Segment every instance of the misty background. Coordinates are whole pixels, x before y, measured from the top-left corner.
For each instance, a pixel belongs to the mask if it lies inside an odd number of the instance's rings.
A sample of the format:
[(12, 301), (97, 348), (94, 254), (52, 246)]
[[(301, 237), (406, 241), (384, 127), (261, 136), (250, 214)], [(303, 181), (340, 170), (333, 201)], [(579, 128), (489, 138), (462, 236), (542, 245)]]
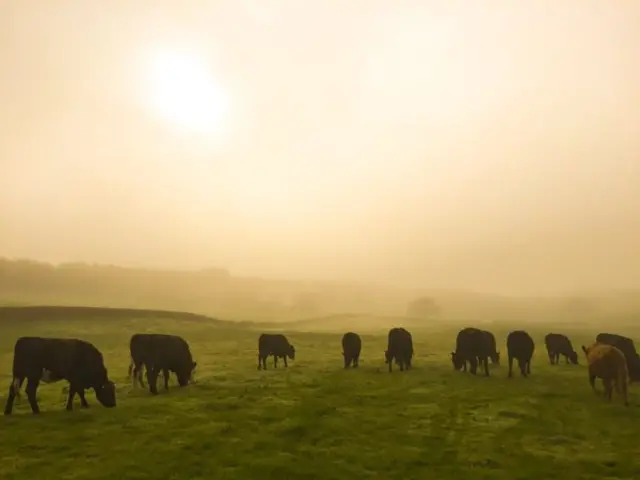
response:
[[(625, 289), (630, 299), (640, 284), (640, 5), (634, 1), (607, 2), (592, 0), (451, 1), (221, 1), (155, 2), (153, 7), (133, 2), (4, 0), (0, 8), (0, 256), (51, 262), (82, 262), (117, 265), (131, 270), (84, 266), (64, 275), (47, 264), (30, 271), (26, 263), (4, 261), (0, 270), (0, 294), (26, 303), (47, 297), (61, 302), (104, 303), (180, 308), (238, 317), (266, 315), (268, 302), (277, 304), (272, 317), (318, 315), (339, 311), (400, 312), (414, 296), (440, 290), (528, 296), (585, 294)], [(217, 94), (201, 126), (159, 114), (150, 95), (156, 84), (150, 63), (157, 51), (191, 55), (205, 66)], [(308, 307), (303, 313), (290, 313), (297, 301)], [(313, 302), (298, 297), (315, 293)], [(156, 281), (144, 276), (152, 268)]]

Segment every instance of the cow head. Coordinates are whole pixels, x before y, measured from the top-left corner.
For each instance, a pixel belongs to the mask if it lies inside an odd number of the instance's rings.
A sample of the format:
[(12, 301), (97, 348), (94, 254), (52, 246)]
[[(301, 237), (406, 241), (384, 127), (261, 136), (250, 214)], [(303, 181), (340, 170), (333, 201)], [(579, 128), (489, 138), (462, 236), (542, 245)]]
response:
[(110, 408), (116, 406), (116, 389), (115, 384), (111, 381), (107, 380), (101, 385), (94, 387), (96, 397), (101, 404), (106, 407)]
[(568, 357), (569, 360), (572, 364), (577, 365), (578, 365), (578, 356), (577, 352), (572, 350), (569, 354)]
[(463, 363), (464, 363), (461, 359), (456, 353), (457, 352), (451, 352), (451, 358), (454, 370), (459, 370), (463, 367)]
[(492, 363), (498, 366), (500, 365), (500, 352), (496, 352), (492, 354), (491, 355), (491, 359)]
[(386, 364), (390, 363), (392, 356), (389, 352), (389, 350), (385, 350), (384, 354), (385, 358), (385, 364)]
[(187, 367), (181, 372), (176, 374), (178, 379), (178, 384), (183, 387), (188, 385), (189, 383), (193, 383), (194, 379), (193, 381), (196, 365), (197, 367), (197, 362), (193, 361), (191, 363), (191, 368)]
[(296, 359), (295, 358), (295, 349), (293, 345), (289, 345), (287, 356), (292, 360)]

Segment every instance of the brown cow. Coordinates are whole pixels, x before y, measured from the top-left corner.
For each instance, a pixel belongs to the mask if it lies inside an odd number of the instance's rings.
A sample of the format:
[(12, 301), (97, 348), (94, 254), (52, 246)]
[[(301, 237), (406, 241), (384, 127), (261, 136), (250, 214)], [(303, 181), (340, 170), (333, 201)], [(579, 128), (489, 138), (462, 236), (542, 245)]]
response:
[(589, 347), (582, 346), (582, 350), (586, 353), (589, 372), (589, 381), (593, 391), (597, 393), (595, 382), (596, 377), (601, 378), (605, 390), (604, 394), (605, 398), (611, 401), (614, 384), (617, 392), (623, 397), (625, 406), (628, 406), (627, 386), (628, 374), (626, 359), (623, 353), (617, 348), (611, 345), (596, 343)]

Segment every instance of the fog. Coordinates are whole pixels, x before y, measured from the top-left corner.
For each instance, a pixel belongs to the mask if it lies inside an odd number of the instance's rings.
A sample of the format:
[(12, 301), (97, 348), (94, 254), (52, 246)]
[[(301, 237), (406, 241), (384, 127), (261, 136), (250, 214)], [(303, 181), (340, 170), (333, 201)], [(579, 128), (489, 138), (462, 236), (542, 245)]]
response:
[(175, 268), (223, 267), (235, 274), (275, 278), (374, 281), (402, 286), (463, 289), (518, 294), (640, 287), (640, 3), (633, 0), (611, 2), (587, 0), (384, 1), (380, 0), (218, 1), (155, 2), (152, 9), (141, 2), (70, 0), (4, 0), (0, 8), (0, 256), (50, 261), (86, 261), (136, 267)]

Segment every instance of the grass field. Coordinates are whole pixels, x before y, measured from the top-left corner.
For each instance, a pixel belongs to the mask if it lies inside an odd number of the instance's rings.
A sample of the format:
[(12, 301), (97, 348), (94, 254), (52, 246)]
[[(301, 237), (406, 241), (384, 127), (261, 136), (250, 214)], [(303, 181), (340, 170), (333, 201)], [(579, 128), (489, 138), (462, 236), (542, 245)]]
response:
[[(102, 479), (267, 479), (271, 478), (364, 479), (587, 479), (640, 478), (640, 387), (631, 385), (629, 409), (622, 406), (617, 395), (611, 405), (591, 393), (585, 366), (548, 365), (542, 338), (551, 330), (570, 334), (576, 348), (592, 340), (599, 331), (531, 326), (527, 328), (537, 342), (531, 377), (506, 379), (507, 365), (492, 368), (490, 379), (452, 371), (449, 357), (459, 326), (440, 324), (424, 329), (411, 328), (416, 352), (413, 371), (387, 373), (383, 358), (387, 330), (362, 334), (363, 346), (360, 369), (343, 370), (340, 338), (351, 327), (346, 321), (342, 332), (306, 333), (289, 329), (285, 332), (296, 348), (296, 358), (287, 369), (257, 371), (257, 330), (203, 321), (180, 321), (167, 318), (137, 318), (132, 314), (127, 319), (79, 318), (69, 321), (14, 321), (5, 318), (0, 326), (0, 384), (3, 406), (9, 385), (14, 341), (21, 335), (76, 337), (91, 341), (103, 352), (111, 377), (118, 385), (118, 407), (108, 410), (98, 404), (92, 391), (87, 397), (92, 408), (86, 410), (64, 411), (63, 383), (41, 386), (38, 392), (42, 415), (33, 417), (23, 393), (11, 417), (0, 417), (0, 479)], [(162, 332), (182, 335), (190, 344), (198, 365), (195, 384), (180, 390), (172, 377), (171, 390), (154, 397), (140, 388), (133, 390), (127, 378), (129, 337), (136, 332)], [(502, 353), (507, 331), (524, 325), (497, 325), (489, 328), (495, 333)], [(637, 337), (640, 332), (607, 325), (602, 329)]]

